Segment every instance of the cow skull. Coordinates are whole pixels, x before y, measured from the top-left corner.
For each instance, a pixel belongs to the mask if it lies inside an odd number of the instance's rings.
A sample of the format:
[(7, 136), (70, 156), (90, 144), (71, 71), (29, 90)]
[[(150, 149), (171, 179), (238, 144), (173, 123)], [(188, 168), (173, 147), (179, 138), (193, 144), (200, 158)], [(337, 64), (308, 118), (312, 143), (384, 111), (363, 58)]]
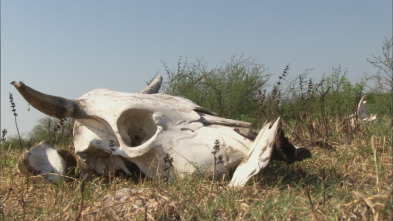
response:
[[(278, 120), (273, 126), (269, 125), (261, 131), (258, 137), (264, 137), (265, 141), (261, 142), (257, 140), (253, 143), (256, 135), (247, 122), (221, 118), (211, 111), (201, 107), (187, 99), (169, 95), (157, 93), (162, 81), (162, 77), (157, 77), (152, 84), (140, 93), (126, 93), (102, 89), (96, 89), (75, 100), (71, 100), (42, 93), (35, 90), (20, 82), (11, 82), (30, 104), (42, 112), (51, 116), (59, 118), (66, 118), (71, 117), (75, 119), (74, 130), (74, 144), (76, 152), (89, 168), (100, 174), (107, 175), (119, 170), (131, 175), (128, 165), (134, 164), (148, 177), (161, 177), (165, 171), (170, 170), (181, 176), (195, 172), (214, 173), (217, 178), (227, 174), (242, 162), (255, 158), (248, 156), (257, 152), (249, 153), (249, 147), (260, 149), (264, 154), (264, 167), (272, 156), (290, 163), (296, 160), (300, 160), (312, 156), (308, 150), (301, 148), (296, 148), (286, 141), (286, 145), (278, 145), (276, 135), (280, 134), (286, 139), (278, 126)], [(243, 178), (248, 180), (253, 174), (254, 169), (249, 167), (250, 175)], [(219, 146), (212, 155), (215, 142)], [(232, 186), (244, 185), (245, 182), (238, 182)], [(167, 163), (167, 158), (171, 159), (169, 169)], [(273, 132), (265, 133), (269, 130)]]

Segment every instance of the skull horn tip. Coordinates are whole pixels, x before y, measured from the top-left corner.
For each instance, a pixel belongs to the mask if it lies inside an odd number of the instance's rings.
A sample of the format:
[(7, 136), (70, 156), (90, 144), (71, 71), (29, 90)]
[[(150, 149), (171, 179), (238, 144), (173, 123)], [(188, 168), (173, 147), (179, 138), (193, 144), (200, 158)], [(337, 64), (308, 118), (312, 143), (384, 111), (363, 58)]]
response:
[(78, 103), (73, 100), (68, 99), (47, 94), (37, 91), (31, 88), (20, 81), (16, 82), (17, 81), (12, 81), (11, 83), (18, 91), (24, 98), (25, 100), (38, 110), (48, 115), (59, 118), (66, 118), (71, 117), (76, 118), (80, 118), (87, 117), (83, 110), (79, 107)]
[(20, 82), (13, 81), (9, 84), (11, 84), (17, 88), (21, 86), (22, 83)]

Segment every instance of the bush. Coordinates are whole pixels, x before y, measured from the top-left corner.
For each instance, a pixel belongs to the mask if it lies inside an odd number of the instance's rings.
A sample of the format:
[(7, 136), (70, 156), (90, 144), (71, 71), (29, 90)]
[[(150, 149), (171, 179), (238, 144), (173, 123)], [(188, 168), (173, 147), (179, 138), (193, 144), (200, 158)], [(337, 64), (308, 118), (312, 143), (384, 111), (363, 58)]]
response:
[(64, 120), (66, 119), (61, 120), (51, 117), (40, 118), (39, 122), (29, 134), (29, 139), (32, 144), (36, 144), (44, 140), (50, 141), (52, 145), (57, 146), (68, 146), (72, 143), (73, 137), (73, 132), (72, 134), (74, 121), (73, 119)]
[[(349, 138), (352, 137), (351, 130), (345, 119), (356, 112), (361, 97), (366, 93), (365, 89), (367, 80), (363, 80), (354, 84), (350, 82), (346, 76), (347, 72), (340, 66), (332, 69), (332, 72), (318, 81), (308, 77), (308, 72), (299, 75), (292, 79), (288, 80), (289, 65), (285, 67), (277, 82), (271, 87), (271, 91), (267, 93), (269, 76), (263, 66), (255, 64), (248, 59), (240, 59), (232, 58), (232, 60), (217, 68), (209, 69), (206, 63), (198, 60), (192, 64), (179, 59), (177, 70), (174, 71), (165, 66), (169, 80), (165, 84), (165, 93), (187, 98), (204, 107), (216, 112), (222, 117), (236, 119), (251, 122), (257, 130), (265, 121), (271, 121), (280, 116), (282, 120), (296, 137), (301, 141), (310, 140), (314, 143), (322, 141), (327, 142), (345, 136)], [(391, 104), (392, 95), (380, 90), (369, 90), (373, 92), (367, 96), (369, 113), (383, 115), (391, 114), (392, 102)]]
[(259, 106), (257, 99), (257, 95), (265, 85), (268, 79), (269, 75), (265, 73), (265, 69), (263, 65), (256, 64), (249, 59), (237, 58), (233, 57), (231, 61), (219, 67), (208, 69), (207, 65), (201, 59), (193, 63), (183, 62), (181, 58), (179, 60), (177, 70), (171, 70), (165, 65), (166, 72), (168, 76), (168, 80), (164, 86), (165, 93), (177, 96), (182, 96), (191, 100), (203, 107), (213, 110), (221, 116), (227, 118), (250, 121), (254, 118)]

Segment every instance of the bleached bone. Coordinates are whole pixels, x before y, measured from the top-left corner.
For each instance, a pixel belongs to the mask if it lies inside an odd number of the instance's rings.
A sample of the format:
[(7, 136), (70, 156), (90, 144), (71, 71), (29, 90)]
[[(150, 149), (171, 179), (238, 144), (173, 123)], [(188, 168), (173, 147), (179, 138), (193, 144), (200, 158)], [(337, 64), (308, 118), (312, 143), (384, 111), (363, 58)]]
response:
[(20, 158), (18, 166), (20, 171), (25, 175), (29, 177), (32, 176), (43, 177), (50, 181), (55, 183), (59, 183), (63, 181), (66, 174), (69, 169), (76, 166), (76, 162), (74, 157), (68, 151), (62, 150), (57, 150), (50, 145), (46, 141), (42, 141), (37, 145), (33, 147), (24, 154)]
[(358, 118), (363, 119), (367, 117), (368, 117), (367, 108), (366, 103), (368, 102), (366, 101), (365, 100), (366, 95), (364, 95), (361, 99), (358, 105), (357, 116)]
[(368, 114), (367, 109), (367, 101), (365, 100), (366, 96), (365, 94), (361, 99), (358, 105), (358, 109), (357, 109), (356, 113), (351, 115), (346, 118), (347, 119), (349, 120), (350, 124), (353, 129), (357, 128), (357, 124), (360, 123), (370, 122), (375, 120), (377, 119), (377, 115), (372, 114), (370, 115)]
[(260, 131), (257, 137), (250, 148), (246, 156), (237, 168), (234, 173), (231, 181), (229, 185), (232, 187), (243, 187), (247, 182), (250, 178), (259, 173), (260, 170), (267, 166), (271, 157), (280, 119), (277, 119), (275, 123), (272, 125), (269, 123), (264, 125)]
[(358, 119), (360, 119), (362, 121), (372, 121), (377, 119), (377, 115), (372, 115), (374, 114), (369, 115), (367, 111), (367, 101), (365, 100), (366, 96), (365, 94), (361, 99), (358, 106), (357, 115)]
[[(248, 153), (256, 134), (251, 128), (251, 124), (246, 122), (218, 117), (214, 112), (199, 106), (188, 99), (164, 94), (156, 94), (163, 79), (158, 76), (148, 88), (139, 93), (126, 93), (102, 89), (94, 90), (74, 100), (48, 95), (37, 91), (20, 82), (11, 82), (30, 104), (42, 112), (55, 117), (62, 118), (71, 117), (75, 119), (74, 130), (74, 144), (76, 153), (80, 156), (88, 168), (100, 174), (107, 175), (117, 170), (123, 171), (127, 174), (132, 173), (129, 169), (133, 165), (138, 167), (140, 171), (149, 177), (160, 177), (169, 169), (165, 159), (169, 156), (172, 160), (169, 170), (181, 176), (198, 171), (213, 174), (217, 177), (228, 175), (231, 170), (235, 169)], [(283, 160), (291, 164), (294, 160), (301, 160), (309, 155), (297, 156), (298, 151), (287, 141), (282, 143), (282, 139), (276, 140), (278, 150), (271, 159)], [(212, 152), (214, 145), (218, 140), (220, 149), (213, 156)]]

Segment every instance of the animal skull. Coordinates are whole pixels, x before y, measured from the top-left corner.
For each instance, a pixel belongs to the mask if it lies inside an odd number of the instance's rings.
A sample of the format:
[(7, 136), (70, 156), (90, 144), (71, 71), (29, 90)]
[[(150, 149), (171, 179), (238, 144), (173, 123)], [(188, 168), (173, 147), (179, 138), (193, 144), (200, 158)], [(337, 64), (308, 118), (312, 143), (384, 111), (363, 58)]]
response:
[[(66, 118), (71, 117), (75, 119), (74, 130), (74, 141), (75, 151), (90, 168), (99, 174), (107, 175), (120, 169), (127, 174), (132, 174), (128, 167), (130, 163), (134, 164), (148, 177), (161, 177), (168, 167), (166, 158), (171, 158), (169, 170), (174, 172), (180, 176), (195, 172), (214, 173), (217, 178), (226, 175), (243, 161), (247, 161), (250, 157), (245, 159), (251, 147), (256, 135), (247, 122), (228, 119), (218, 117), (214, 112), (199, 106), (187, 99), (169, 95), (157, 93), (163, 80), (159, 76), (141, 93), (126, 93), (102, 89), (96, 89), (75, 100), (71, 100), (42, 93), (35, 90), (20, 82), (11, 82), (30, 104), (42, 112), (51, 116), (59, 118)], [(253, 147), (258, 149), (266, 155), (263, 160), (265, 166), (272, 156), (291, 163), (295, 160), (300, 160), (312, 156), (308, 150), (301, 148), (296, 148), (288, 142), (277, 151), (277, 144), (276, 135), (281, 134), (284, 138), (283, 131), (278, 128), (279, 119), (272, 128), (265, 127), (274, 132), (266, 134), (261, 130), (259, 137), (264, 136), (265, 142), (256, 142)], [(212, 153), (215, 142), (220, 146)], [(244, 185), (245, 182), (238, 182), (235, 186)], [(243, 179), (249, 179), (254, 173), (250, 172), (250, 176)], [(255, 171), (252, 167), (248, 171)]]

